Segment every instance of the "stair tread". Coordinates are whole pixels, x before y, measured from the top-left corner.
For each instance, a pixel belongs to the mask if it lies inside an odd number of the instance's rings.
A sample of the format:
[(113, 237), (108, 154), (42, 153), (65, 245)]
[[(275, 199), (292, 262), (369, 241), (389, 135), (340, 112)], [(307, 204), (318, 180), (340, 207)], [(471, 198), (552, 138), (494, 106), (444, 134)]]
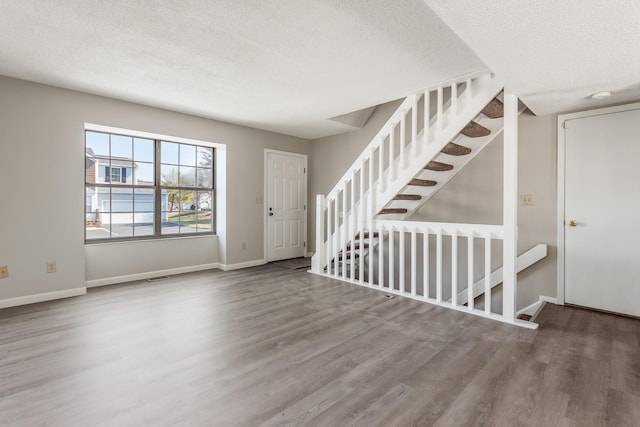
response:
[(488, 136), (491, 132), (490, 130), (479, 124), (473, 121), (471, 121), (462, 129), (461, 134), (470, 138), (474, 138)]
[[(343, 259), (350, 260), (352, 255), (351, 253), (347, 253), (344, 257), (342, 253), (339, 253), (338, 256), (338, 261), (342, 261)], [(354, 258), (358, 258), (359, 256), (359, 254), (355, 253), (353, 255)], [(331, 262), (335, 262), (335, 258), (331, 260), (333, 261)]]
[(442, 153), (454, 156), (461, 156), (469, 154), (472, 150), (470, 148), (451, 142), (449, 142), (441, 151)]
[(481, 111), (484, 115), (492, 119), (495, 119), (504, 117), (504, 105), (499, 99), (495, 98)]
[[(362, 247), (363, 249), (367, 249), (369, 247), (369, 243), (363, 242), (365, 243), (355, 242), (353, 245), (353, 250), (358, 250)], [(348, 251), (352, 250), (352, 245), (350, 242), (348, 245), (347, 243), (346, 250)]]
[[(364, 232), (362, 238), (369, 238), (370, 233), (367, 231), (368, 232)], [(379, 232), (375, 231), (377, 232), (373, 232), (373, 237), (375, 238), (379, 237)], [(361, 237), (359, 232), (355, 237), (354, 240), (360, 239)]]
[(393, 200), (420, 200), (421, 198), (421, 196), (420, 195), (412, 194), (399, 194), (395, 196)]
[(437, 185), (437, 181), (429, 180), (414, 178), (407, 184), (409, 185), (420, 186), (431, 187)]
[(433, 171), (449, 171), (453, 169), (453, 165), (448, 164), (435, 161), (430, 161), (425, 167), (425, 169)]
[(378, 214), (378, 215), (391, 214), (400, 214), (407, 213), (408, 211), (408, 209), (404, 208), (384, 208), (386, 209), (382, 209)]

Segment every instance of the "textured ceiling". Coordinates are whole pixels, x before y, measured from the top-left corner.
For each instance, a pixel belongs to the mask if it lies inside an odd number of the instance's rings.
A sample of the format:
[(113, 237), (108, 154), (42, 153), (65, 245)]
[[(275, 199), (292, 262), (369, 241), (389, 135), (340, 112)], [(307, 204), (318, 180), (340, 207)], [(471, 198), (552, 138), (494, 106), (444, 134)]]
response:
[(154, 0), (64, 0), (46, 1), (24, 0), (0, 0), (0, 74), (308, 138), (317, 138), (354, 128), (327, 119), (398, 98), (417, 89), (460, 75), (485, 69), (483, 62), (420, 0)]
[[(640, 100), (640, 0), (502, 0), (424, 0), (478, 55), (536, 114), (558, 113)], [(598, 102), (587, 97), (598, 91), (612, 91), (612, 97)]]

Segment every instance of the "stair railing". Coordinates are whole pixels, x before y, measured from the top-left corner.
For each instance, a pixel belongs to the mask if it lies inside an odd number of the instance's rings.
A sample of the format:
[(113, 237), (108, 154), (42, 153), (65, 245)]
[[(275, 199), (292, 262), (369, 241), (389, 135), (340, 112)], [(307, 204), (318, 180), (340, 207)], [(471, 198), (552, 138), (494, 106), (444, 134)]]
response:
[[(346, 248), (355, 236), (373, 228), (373, 222), (379, 204), (375, 197), (388, 190), (389, 185), (398, 178), (398, 170), (404, 168), (409, 157), (419, 156), (444, 130), (448, 120), (455, 117), (461, 103), (473, 101), (480, 84), (493, 78), (491, 74), (485, 71), (450, 80), (412, 94), (404, 100), (327, 196), (318, 195), (316, 202), (316, 249), (312, 262), (312, 272), (321, 273), (326, 269), (328, 274), (346, 277), (347, 268), (333, 270), (329, 268), (332, 261), (342, 256), (346, 259)], [(351, 256), (348, 263), (350, 270), (364, 271), (364, 256), (355, 261), (355, 256)], [(374, 238), (370, 234), (368, 244), (373, 246)], [(365, 278), (360, 275), (359, 282)], [(435, 101), (435, 106), (430, 105)]]

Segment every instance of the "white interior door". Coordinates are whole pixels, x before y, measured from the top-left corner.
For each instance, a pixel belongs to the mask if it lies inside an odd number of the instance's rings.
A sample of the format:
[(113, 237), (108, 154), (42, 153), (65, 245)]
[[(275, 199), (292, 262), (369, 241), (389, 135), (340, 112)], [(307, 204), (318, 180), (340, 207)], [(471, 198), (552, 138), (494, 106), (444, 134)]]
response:
[(272, 261), (305, 256), (306, 202), (306, 156), (290, 154), (267, 152), (267, 231), (268, 235), (267, 242), (267, 260)]
[(571, 120), (566, 122), (565, 141), (565, 299), (568, 303), (636, 316), (640, 316), (640, 226), (638, 220), (640, 209), (640, 109)]

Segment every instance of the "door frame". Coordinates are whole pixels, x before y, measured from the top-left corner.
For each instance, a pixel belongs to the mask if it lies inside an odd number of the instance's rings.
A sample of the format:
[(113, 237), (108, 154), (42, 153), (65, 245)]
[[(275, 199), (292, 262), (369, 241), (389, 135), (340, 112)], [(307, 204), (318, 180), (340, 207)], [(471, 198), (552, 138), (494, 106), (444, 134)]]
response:
[(307, 209), (308, 203), (307, 196), (308, 198), (308, 156), (304, 154), (283, 151), (271, 149), (264, 149), (264, 158), (263, 171), (264, 175), (263, 206), (263, 239), (264, 243), (263, 250), (263, 255), (265, 262), (268, 262), (268, 240), (269, 236), (268, 221), (268, 209), (267, 205), (268, 199), (268, 154), (278, 154), (301, 158), (304, 160), (304, 169), (305, 167), (303, 190), (304, 188), (304, 213), (303, 230), (304, 252), (305, 257), (309, 257), (308, 247), (306, 246), (307, 240), (307, 231), (308, 213)]
[(557, 122), (557, 304), (565, 305), (565, 215), (566, 149), (565, 129), (570, 125), (568, 122), (572, 120), (611, 114), (640, 109), (640, 102), (590, 110), (567, 114), (558, 115)]

